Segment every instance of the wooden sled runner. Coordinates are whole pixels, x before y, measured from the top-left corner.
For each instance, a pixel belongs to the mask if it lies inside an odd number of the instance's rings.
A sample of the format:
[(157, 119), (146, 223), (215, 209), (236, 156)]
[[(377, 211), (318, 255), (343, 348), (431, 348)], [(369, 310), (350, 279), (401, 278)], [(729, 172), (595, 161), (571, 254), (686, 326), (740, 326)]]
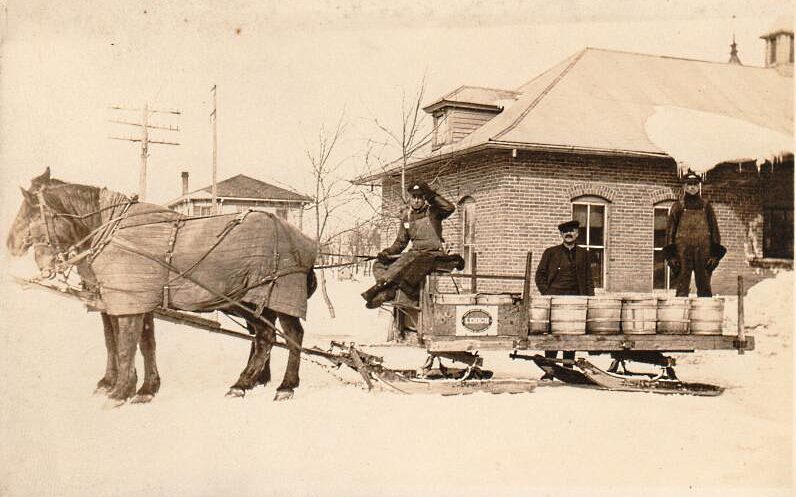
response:
[[(718, 396), (724, 391), (723, 387), (703, 383), (685, 382), (678, 379), (673, 368), (674, 360), (660, 354), (641, 356), (634, 356), (626, 354), (614, 356), (614, 361), (608, 371), (602, 370), (583, 358), (573, 360), (548, 358), (537, 354), (532, 356), (524, 355), (514, 352), (509, 356), (513, 359), (530, 359), (546, 373), (565, 383), (613, 391), (644, 392), (667, 394), (679, 394), (703, 396)], [(661, 368), (659, 374), (630, 372), (625, 366), (625, 361), (634, 359), (657, 365)]]

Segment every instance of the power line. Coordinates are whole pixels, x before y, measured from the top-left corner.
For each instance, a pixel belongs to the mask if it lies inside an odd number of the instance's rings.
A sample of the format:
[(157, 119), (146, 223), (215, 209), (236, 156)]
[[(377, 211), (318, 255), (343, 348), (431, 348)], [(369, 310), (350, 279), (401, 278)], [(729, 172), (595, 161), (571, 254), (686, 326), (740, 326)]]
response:
[(142, 109), (123, 107), (125, 106), (111, 106), (110, 110), (137, 111), (142, 112), (142, 118), (141, 122), (117, 120), (109, 120), (109, 122), (139, 127), (142, 133), (139, 138), (128, 136), (129, 137), (110, 136), (107, 138), (118, 140), (141, 143), (141, 147), (139, 173), (139, 184), (138, 195), (139, 199), (143, 201), (146, 197), (147, 175), (147, 161), (149, 154), (149, 145), (153, 144), (166, 145), (179, 145), (178, 142), (150, 139), (149, 134), (149, 129), (157, 129), (166, 131), (179, 132), (179, 126), (162, 126), (149, 123), (150, 114), (159, 113), (177, 115), (181, 115), (180, 110), (170, 109), (154, 109), (150, 108), (147, 102)]

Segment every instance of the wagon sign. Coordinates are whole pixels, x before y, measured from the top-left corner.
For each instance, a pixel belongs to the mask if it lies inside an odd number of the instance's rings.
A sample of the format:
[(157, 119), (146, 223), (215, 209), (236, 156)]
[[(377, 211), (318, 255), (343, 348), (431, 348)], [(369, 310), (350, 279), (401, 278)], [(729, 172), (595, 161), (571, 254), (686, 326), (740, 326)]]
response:
[(496, 336), (498, 327), (498, 306), (494, 305), (456, 305), (456, 336)]
[(484, 311), (480, 309), (473, 309), (466, 312), (462, 317), (461, 321), (463, 326), (469, 330), (476, 333), (482, 332), (492, 324), (492, 317)]

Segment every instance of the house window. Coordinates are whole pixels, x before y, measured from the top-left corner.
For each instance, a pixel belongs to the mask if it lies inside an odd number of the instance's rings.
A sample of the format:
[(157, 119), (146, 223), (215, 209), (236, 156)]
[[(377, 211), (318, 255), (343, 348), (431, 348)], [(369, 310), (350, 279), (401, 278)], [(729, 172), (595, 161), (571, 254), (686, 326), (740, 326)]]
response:
[(476, 216), (476, 204), (474, 198), (467, 196), (460, 203), (460, 208), (462, 224), (461, 228), (462, 238), (462, 256), (465, 262), (464, 272), (471, 273), (473, 256), (475, 252)]
[(284, 220), (287, 220), (288, 213), (288, 209), (286, 208), (276, 208), (276, 215), (280, 218)]
[(664, 204), (659, 204), (654, 207), (653, 236), (653, 289), (665, 289), (667, 290), (671, 288), (671, 278), (670, 269), (664, 258), (662, 249), (666, 244), (666, 230), (668, 222), (668, 218), (672, 203), (668, 202)]
[(577, 243), (589, 252), (591, 271), (595, 288), (605, 288), (606, 265), (605, 260), (607, 216), (607, 201), (599, 197), (588, 196), (578, 198), (572, 202), (572, 213), (573, 219), (579, 221), (580, 225)]
[(793, 259), (793, 225), (794, 227), (793, 207), (788, 208), (763, 208), (763, 215), (764, 221), (763, 226), (763, 256), (767, 258), (784, 258)]
[(213, 214), (211, 205), (194, 205), (193, 214), (195, 216), (208, 216)]
[(448, 116), (444, 113), (435, 113), (433, 118), (434, 122), (433, 143), (433, 147), (437, 148), (449, 142), (451, 130), (450, 129)]

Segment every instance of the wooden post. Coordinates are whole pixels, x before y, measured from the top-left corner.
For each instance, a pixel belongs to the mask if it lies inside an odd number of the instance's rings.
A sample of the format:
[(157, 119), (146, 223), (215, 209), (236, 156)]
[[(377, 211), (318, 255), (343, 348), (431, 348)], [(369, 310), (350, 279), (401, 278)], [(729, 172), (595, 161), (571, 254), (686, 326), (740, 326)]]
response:
[(531, 250), (526, 255), (526, 264), (523, 285), (520, 332), (520, 336), (524, 338), (528, 337), (530, 330), (531, 281), (532, 263), (533, 255)]
[(744, 355), (745, 339), (744, 308), (744, 284), (742, 275), (738, 275), (738, 286), (737, 290), (738, 294), (738, 301), (737, 306), (738, 310), (737, 323), (737, 329), (738, 351), (739, 355)]
[(471, 293), (477, 293), (477, 253), (473, 252), (472, 256), (471, 271)]

